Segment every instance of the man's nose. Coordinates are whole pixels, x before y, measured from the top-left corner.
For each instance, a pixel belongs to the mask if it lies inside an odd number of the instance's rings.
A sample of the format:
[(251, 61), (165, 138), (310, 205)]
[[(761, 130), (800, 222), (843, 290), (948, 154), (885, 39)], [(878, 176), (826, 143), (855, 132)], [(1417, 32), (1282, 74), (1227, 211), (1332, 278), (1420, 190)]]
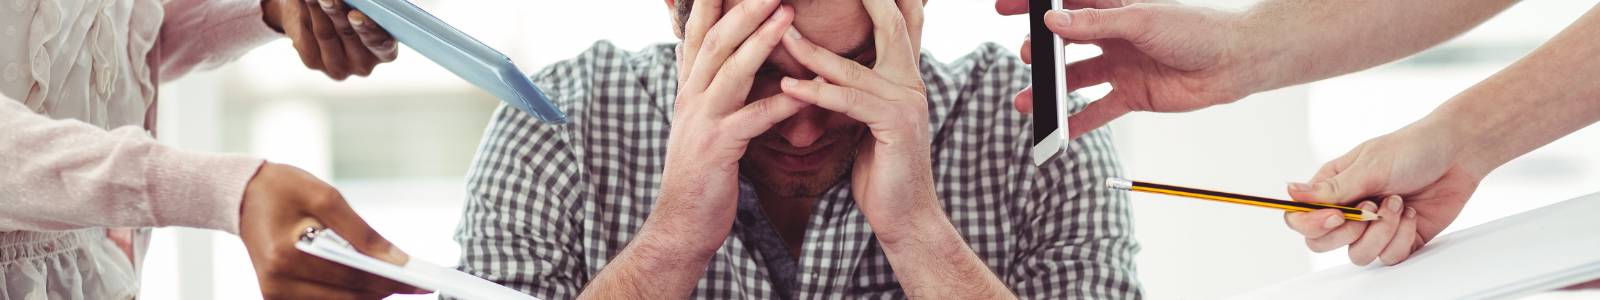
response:
[(815, 78), (817, 75), (807, 68), (796, 59), (785, 49), (780, 46), (770, 55), (765, 62), (767, 66), (777, 71), (780, 75), (803, 80)]
[(826, 117), (826, 111), (813, 106), (803, 109), (795, 115), (784, 121), (779, 123), (775, 129), (778, 133), (790, 146), (798, 148), (809, 147), (822, 137), (827, 129), (824, 122)]

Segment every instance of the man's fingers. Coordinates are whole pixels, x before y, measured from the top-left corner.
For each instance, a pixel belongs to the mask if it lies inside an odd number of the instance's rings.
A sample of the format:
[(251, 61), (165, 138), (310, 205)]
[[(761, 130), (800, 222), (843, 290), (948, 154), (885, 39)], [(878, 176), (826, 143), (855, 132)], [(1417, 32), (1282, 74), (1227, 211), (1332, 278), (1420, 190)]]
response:
[[(1307, 245), (1312, 251), (1320, 253), (1336, 249), (1350, 244), (1356, 241), (1367, 228), (1369, 222), (1346, 222), (1322, 237), (1311, 239), (1307, 239)], [(1356, 207), (1365, 210), (1376, 210), (1378, 205), (1371, 202), (1364, 202)]]
[(1076, 40), (1122, 39), (1137, 42), (1141, 41), (1147, 31), (1151, 29), (1150, 24), (1149, 10), (1137, 7), (1131, 7), (1100, 9), (1085, 9), (1064, 11), (1058, 10), (1047, 13), (1045, 21), (1050, 30), (1065, 39)]
[[(824, 48), (809, 41), (796, 30), (790, 29), (783, 38), (783, 46), (799, 63), (829, 82), (838, 83), (848, 87), (869, 91), (887, 91), (904, 89), (904, 88), (879, 75), (879, 73), (857, 62), (840, 56)], [(891, 95), (876, 95), (887, 99)]]
[(920, 80), (920, 74), (897, 74), (901, 73), (916, 73), (917, 55), (911, 43), (910, 31), (904, 16), (894, 0), (864, 0), (863, 4), (874, 25), (874, 36), (877, 58), (874, 69), (885, 70), (908, 70), (912, 72), (887, 72), (895, 74), (884, 74), (899, 82), (905, 83), (912, 79)]
[(1031, 85), (1015, 95), (1014, 101), (1014, 106), (1017, 111), (1023, 113), (1031, 113), (1033, 108), (1032, 106), (1033, 102), (1033, 91)]
[(717, 104), (731, 110), (745, 103), (741, 96), (748, 94), (753, 79), (756, 73), (765, 62), (767, 58), (778, 45), (786, 31), (792, 30), (793, 8), (783, 4), (774, 14), (733, 53), (712, 78), (708, 88), (709, 94), (736, 101)]
[(1368, 221), (1369, 225), (1358, 240), (1349, 246), (1348, 255), (1353, 264), (1365, 266), (1376, 260), (1386, 246), (1390, 244), (1400, 226), (1404, 209), (1404, 203), (1401, 197), (1392, 195), (1384, 199), (1378, 211), (1380, 219), (1375, 221)]
[(1028, 0), (997, 0), (995, 6), (997, 13), (1004, 15), (1011, 15), (1024, 14), (1029, 12), (1029, 5)]
[(398, 51), (397, 43), (387, 31), (373, 21), (362, 12), (358, 10), (352, 10), (348, 15), (348, 21), (354, 29), (360, 38), (362, 43), (372, 54), (379, 62), (385, 63), (394, 61), (397, 57)]
[(724, 120), (734, 132), (735, 137), (744, 140), (753, 139), (784, 120), (794, 115), (811, 104), (796, 99), (784, 94), (778, 94), (771, 97), (752, 102), (730, 115)]
[(1031, 35), (1025, 38), (1024, 42), (1020, 49), (1021, 59), (1025, 64), (1032, 64), (1031, 53)]
[(358, 76), (366, 76), (370, 74), (377, 61), (376, 57), (368, 50), (355, 29), (349, 22), (349, 8), (345, 6), (342, 0), (318, 0), (321, 10), (329, 20), (338, 36), (346, 58), (348, 59), (345, 63), (351, 73)]
[[(728, 13), (707, 32), (698, 51), (687, 81), (681, 88), (689, 88), (693, 91), (703, 89), (708, 86), (714, 76), (732, 53), (742, 45), (750, 35), (754, 32), (776, 11), (779, 6), (778, 0), (752, 0), (740, 4)], [(707, 2), (708, 0), (695, 1), (698, 2)]]
[(685, 21), (684, 32), (684, 40), (680, 45), (678, 70), (680, 83), (686, 82), (698, 55), (699, 50), (703, 42), (705, 35), (720, 18), (723, 12), (723, 1), (706, 0), (692, 2), (690, 17)]
[(331, 78), (337, 80), (343, 80), (349, 76), (349, 70), (346, 64), (348, 59), (344, 56), (343, 43), (326, 14), (316, 13), (322, 11), (316, 0), (303, 0), (305, 8), (308, 12), (307, 17), (310, 21), (312, 35), (316, 40), (320, 50), (324, 72)]
[(802, 80), (786, 77), (782, 80), (781, 87), (784, 93), (802, 101), (810, 103), (829, 110), (842, 113), (869, 126), (889, 121), (892, 116), (885, 114), (900, 113), (887, 106), (888, 102), (877, 96), (858, 89), (840, 86), (814, 80)]
[[(1107, 0), (1063, 0), (1065, 8), (1071, 9), (1090, 8), (1110, 8), (1121, 7), (1125, 1)], [(996, 11), (1002, 15), (1011, 15), (1024, 14), (1029, 12), (1029, 4), (1027, 0), (996, 0)]]
[(1074, 139), (1088, 132), (1103, 126), (1115, 119), (1126, 114), (1131, 111), (1124, 102), (1126, 98), (1121, 90), (1115, 90), (1100, 100), (1091, 102), (1082, 110), (1068, 117), (1069, 139)]
[(1066, 83), (1069, 91), (1080, 89), (1085, 87), (1097, 85), (1108, 81), (1110, 72), (1107, 58), (1103, 55), (1071, 63), (1066, 68)]
[(1345, 223), (1342, 212), (1336, 209), (1321, 209), (1309, 212), (1293, 212), (1285, 213), (1285, 220), (1289, 227), (1301, 234), (1308, 239), (1321, 238), (1339, 226)]
[(920, 50), (922, 31), (925, 19), (924, 8), (925, 0), (898, 0), (900, 13), (908, 30), (907, 35), (909, 39), (912, 57), (912, 62), (915, 63), (920, 60)]
[(1402, 215), (1399, 228), (1390, 244), (1386, 246), (1378, 257), (1386, 265), (1394, 265), (1404, 261), (1415, 251), (1417, 245), (1420, 245), (1420, 238), (1417, 231), (1417, 225), (1416, 210), (1408, 207)]

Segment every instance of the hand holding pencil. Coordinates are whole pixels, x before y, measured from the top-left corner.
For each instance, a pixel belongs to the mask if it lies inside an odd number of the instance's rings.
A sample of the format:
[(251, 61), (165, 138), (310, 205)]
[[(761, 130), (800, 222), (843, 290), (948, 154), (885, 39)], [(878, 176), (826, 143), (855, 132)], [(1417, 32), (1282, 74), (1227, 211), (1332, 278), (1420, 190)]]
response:
[(1487, 163), (1470, 150), (1482, 147), (1461, 144), (1462, 140), (1452, 134), (1462, 130), (1443, 128), (1459, 123), (1430, 121), (1425, 119), (1393, 133), (1367, 141), (1344, 155), (1326, 163), (1308, 183), (1290, 184), (1287, 191), (1295, 201), (1351, 205), (1373, 196), (1388, 196), (1381, 203), (1360, 204), (1375, 209), (1384, 220), (1372, 222), (1349, 222), (1331, 218), (1336, 212), (1323, 210), (1305, 213), (1289, 213), (1284, 217), (1288, 226), (1306, 237), (1307, 246), (1313, 251), (1324, 252), (1347, 246), (1351, 262), (1357, 265), (1366, 265), (1377, 259), (1388, 265), (1400, 263), (1445, 229), (1458, 215), (1484, 176), (1498, 164)]

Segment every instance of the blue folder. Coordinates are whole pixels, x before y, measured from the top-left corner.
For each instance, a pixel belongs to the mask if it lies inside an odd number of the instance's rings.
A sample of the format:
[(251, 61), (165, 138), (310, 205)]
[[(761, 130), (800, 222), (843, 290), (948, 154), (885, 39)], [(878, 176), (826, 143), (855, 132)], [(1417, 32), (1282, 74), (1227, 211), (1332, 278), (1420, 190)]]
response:
[(372, 20), (384, 28), (398, 41), (469, 82), (489, 92), (508, 104), (534, 116), (546, 123), (563, 124), (567, 121), (565, 115), (551, 103), (541, 90), (504, 55), (438, 19), (420, 8), (405, 0), (346, 0), (347, 4), (363, 12)]

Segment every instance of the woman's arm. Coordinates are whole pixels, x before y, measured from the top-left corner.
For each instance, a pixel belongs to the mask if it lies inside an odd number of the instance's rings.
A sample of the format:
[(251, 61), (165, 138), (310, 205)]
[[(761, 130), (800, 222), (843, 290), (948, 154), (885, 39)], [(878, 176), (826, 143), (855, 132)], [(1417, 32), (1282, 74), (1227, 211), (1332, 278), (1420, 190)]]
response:
[(1526, 57), (1458, 95), (1430, 114), (1429, 118), (1447, 120), (1461, 141), (1463, 158), (1483, 175), (1513, 159), (1600, 120), (1600, 58), (1600, 6), (1596, 6), (1574, 23)]
[(265, 20), (261, 0), (170, 0), (163, 3), (164, 16), (159, 31), (156, 51), (159, 56), (156, 67), (163, 81), (173, 80), (191, 71), (209, 69), (234, 60), (251, 50), (283, 35), (272, 29)]
[(53, 120), (33, 112), (16, 101), (0, 97), (0, 170), (0, 220), (0, 231), (21, 230), (45, 231), (97, 227), (140, 227), (181, 226), (237, 232), (240, 204), (246, 185), (263, 161), (256, 158), (185, 151), (162, 145), (137, 127), (122, 127), (109, 132), (81, 122), (70, 120)]

